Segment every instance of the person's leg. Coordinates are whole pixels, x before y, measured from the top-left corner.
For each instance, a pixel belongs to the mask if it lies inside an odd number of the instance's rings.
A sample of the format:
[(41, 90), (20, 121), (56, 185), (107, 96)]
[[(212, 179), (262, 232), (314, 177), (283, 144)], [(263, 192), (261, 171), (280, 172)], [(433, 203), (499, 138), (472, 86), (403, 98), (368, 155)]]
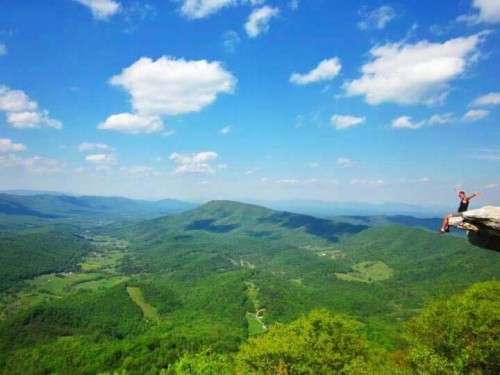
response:
[(443, 220), (442, 226), (440, 231), (443, 233), (448, 231), (449, 229), (449, 220), (452, 215), (453, 214), (448, 214)]

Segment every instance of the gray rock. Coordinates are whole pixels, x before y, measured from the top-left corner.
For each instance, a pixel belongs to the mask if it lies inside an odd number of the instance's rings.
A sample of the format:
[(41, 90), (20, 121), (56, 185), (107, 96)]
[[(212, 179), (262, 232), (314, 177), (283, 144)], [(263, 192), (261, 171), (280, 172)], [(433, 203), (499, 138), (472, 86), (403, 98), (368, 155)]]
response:
[(484, 248), (496, 251), (500, 251), (500, 207), (488, 206), (464, 212), (461, 218), (453, 218), (456, 220), (450, 220), (450, 225), (463, 229), (468, 231), (468, 240), (474, 245)]

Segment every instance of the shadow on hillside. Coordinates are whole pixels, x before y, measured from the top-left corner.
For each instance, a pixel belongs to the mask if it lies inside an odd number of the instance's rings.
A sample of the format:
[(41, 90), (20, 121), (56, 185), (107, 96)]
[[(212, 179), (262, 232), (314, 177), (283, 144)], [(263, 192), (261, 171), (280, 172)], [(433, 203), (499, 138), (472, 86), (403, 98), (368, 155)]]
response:
[(271, 215), (269, 217), (260, 219), (259, 221), (265, 223), (271, 223), (278, 224), (291, 229), (303, 228), (305, 232), (328, 240), (332, 242), (337, 242), (340, 235), (347, 234), (355, 234), (369, 228), (369, 226), (361, 225), (356, 225), (345, 223), (338, 223), (323, 219), (316, 218), (309, 216), (284, 212)]
[(30, 209), (22, 205), (10, 202), (6, 203), (0, 202), (0, 213), (11, 215), (17, 215), (34, 216), (34, 217), (50, 219), (60, 218), (62, 216), (56, 215), (46, 214), (41, 212)]
[(204, 220), (197, 220), (193, 222), (186, 226), (185, 225), (185, 230), (203, 230), (216, 233), (226, 233), (232, 231), (240, 226), (236, 224), (218, 225), (214, 224), (215, 219), (206, 219)]

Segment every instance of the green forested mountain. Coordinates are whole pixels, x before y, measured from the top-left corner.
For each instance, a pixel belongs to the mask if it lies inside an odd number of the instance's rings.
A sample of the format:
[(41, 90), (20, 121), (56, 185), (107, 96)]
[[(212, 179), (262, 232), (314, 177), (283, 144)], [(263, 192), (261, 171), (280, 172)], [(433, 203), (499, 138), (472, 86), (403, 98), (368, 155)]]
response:
[(0, 233), (0, 291), (13, 285), (20, 281), (43, 274), (68, 271), (78, 269), (78, 264), (89, 249), (88, 242), (74, 235), (73, 228), (58, 226), (60, 227), (48, 227), (25, 230), (13, 233), (6, 232)]
[[(8, 289), (0, 303), (5, 316), (0, 322), (0, 365), (5, 374), (54, 373), (76, 373), (89, 374), (122, 370), (135, 374), (174, 373), (178, 374), (229, 373), (297, 374), (324, 373), (368, 374), (373, 373), (463, 373), (465, 367), (494, 374), (491, 364), (498, 342), (492, 342), (489, 354), (471, 352), (468, 358), (484, 358), (464, 361), (460, 350), (481, 337), (495, 341), (492, 332), (495, 300), (478, 312), (469, 304), (471, 319), (486, 319), (488, 330), (468, 341), (452, 336), (446, 345), (454, 345), (455, 351), (443, 350), (441, 344), (424, 340), (426, 330), (432, 330), (436, 314), (452, 314), (453, 306), (446, 310), (434, 307), (419, 315), (427, 302), (445, 299), (477, 283), (500, 278), (500, 258), (497, 253), (473, 247), (462, 238), (437, 235), (429, 231), (400, 225), (375, 225), (360, 218), (346, 222), (276, 211), (257, 206), (227, 201), (214, 201), (188, 212), (135, 223), (118, 223), (80, 233), (89, 248), (71, 275), (40, 276), (26, 282), (24, 288)], [(483, 295), (498, 296), (498, 282), (469, 293), (468, 301), (481, 299)], [(408, 331), (405, 326), (417, 316), (414, 321), (419, 328)], [(465, 332), (467, 328), (458, 321), (456, 332)]]

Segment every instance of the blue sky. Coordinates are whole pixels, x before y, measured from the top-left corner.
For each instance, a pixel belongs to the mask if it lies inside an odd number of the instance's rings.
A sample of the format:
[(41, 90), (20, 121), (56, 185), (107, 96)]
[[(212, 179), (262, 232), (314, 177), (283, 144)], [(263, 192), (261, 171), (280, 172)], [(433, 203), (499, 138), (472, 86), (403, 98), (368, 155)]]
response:
[(482, 192), (481, 202), (500, 204), (500, 37), (500, 4), (499, 0), (387, 1), (280, 0), (166, 0), (158, 1), (88, 0), (15, 1), (0, 0), (0, 189), (45, 189), (84, 194), (114, 195), (147, 198), (215, 199), (316, 199), (320, 200), (454, 204), (454, 188)]

